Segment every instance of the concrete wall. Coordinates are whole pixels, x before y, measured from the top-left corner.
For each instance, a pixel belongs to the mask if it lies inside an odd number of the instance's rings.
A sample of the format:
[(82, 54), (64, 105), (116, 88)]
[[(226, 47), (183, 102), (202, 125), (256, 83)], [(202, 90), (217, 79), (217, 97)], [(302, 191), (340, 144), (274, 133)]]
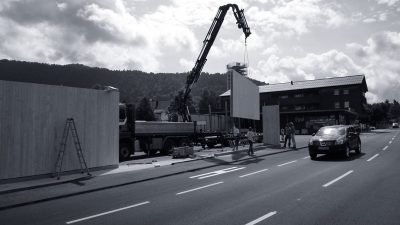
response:
[(280, 118), (279, 105), (273, 105), (269, 106), (264, 106), (262, 107), (263, 129), (263, 143), (280, 147)]
[[(118, 122), (118, 112), (119, 92), (108, 92), (101, 90), (87, 89), (16, 82), (0, 81), (0, 179), (6, 179), (53, 173), (55, 166), (56, 160), (65, 123), (68, 117), (74, 118), (84, 155), (89, 167), (96, 167), (114, 165), (118, 164), (118, 137), (119, 133)], [(71, 135), (67, 144), (67, 148), (63, 163), (63, 171), (79, 169), (79, 164)]]

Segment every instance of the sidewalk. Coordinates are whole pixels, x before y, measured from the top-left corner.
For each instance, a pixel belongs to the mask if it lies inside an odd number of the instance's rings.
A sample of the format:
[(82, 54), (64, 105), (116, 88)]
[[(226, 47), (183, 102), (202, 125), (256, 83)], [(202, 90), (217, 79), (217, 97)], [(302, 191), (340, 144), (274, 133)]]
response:
[[(121, 186), (174, 175), (186, 172), (182, 171), (182, 167), (174, 167), (174, 165), (201, 160), (207, 160), (207, 167), (218, 166), (216, 161), (229, 163), (248, 159), (253, 157), (247, 155), (248, 145), (239, 147), (238, 151), (232, 151), (232, 148), (215, 148), (203, 150), (201, 147), (195, 147), (195, 153), (193, 157), (185, 158), (173, 158), (170, 156), (162, 156), (158, 157), (137, 159), (120, 163), (119, 168), (96, 171), (91, 172), (91, 177), (81, 173), (61, 176), (60, 180), (51, 177), (23, 181), (17, 182), (0, 184), (0, 210), (61, 198)], [(291, 151), (290, 149), (274, 148), (258, 143), (254, 143), (254, 150), (257, 157), (281, 153)], [(298, 150), (306, 147), (310, 136), (308, 135), (300, 135), (296, 137)], [(187, 170), (196, 170), (203, 169), (204, 165), (199, 167), (198, 164), (189, 164), (184, 168)], [(161, 170), (157, 167), (171, 166), (168, 171)]]

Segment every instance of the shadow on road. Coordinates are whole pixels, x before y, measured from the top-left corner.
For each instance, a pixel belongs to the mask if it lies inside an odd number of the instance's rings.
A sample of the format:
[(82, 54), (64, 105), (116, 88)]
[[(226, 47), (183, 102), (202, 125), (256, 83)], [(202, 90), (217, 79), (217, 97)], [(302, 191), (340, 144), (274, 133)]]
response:
[(350, 153), (350, 157), (348, 158), (344, 158), (342, 155), (338, 154), (326, 155), (322, 155), (318, 157), (317, 157), (315, 161), (326, 161), (335, 162), (339, 162), (344, 161), (342, 162), (348, 161), (352, 161), (362, 157), (366, 154), (364, 153), (358, 154), (354, 153)]
[(266, 159), (262, 158), (260, 158), (256, 156), (253, 156), (253, 157), (246, 160), (242, 161), (236, 165), (246, 165), (258, 163)]

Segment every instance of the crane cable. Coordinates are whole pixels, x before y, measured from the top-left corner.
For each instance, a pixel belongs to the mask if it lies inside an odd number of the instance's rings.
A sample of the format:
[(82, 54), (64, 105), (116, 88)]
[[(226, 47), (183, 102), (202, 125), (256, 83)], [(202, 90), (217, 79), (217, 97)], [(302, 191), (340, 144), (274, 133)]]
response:
[(244, 59), (243, 61), (246, 66), (246, 58), (247, 60), (247, 64), (246, 68), (247, 72), (247, 76), (248, 78), (250, 74), (249, 71), (249, 67), (250, 65), (248, 52), (247, 45), (247, 38), (245, 38), (245, 46), (244, 55)]

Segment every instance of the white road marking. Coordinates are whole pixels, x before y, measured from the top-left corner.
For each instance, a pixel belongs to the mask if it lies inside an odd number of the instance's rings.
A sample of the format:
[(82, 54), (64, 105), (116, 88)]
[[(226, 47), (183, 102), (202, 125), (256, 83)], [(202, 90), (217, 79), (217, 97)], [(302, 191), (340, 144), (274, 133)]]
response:
[(139, 206), (151, 203), (148, 201), (140, 203), (133, 205), (132, 205), (125, 207), (109, 211), (94, 215), (90, 216), (75, 220), (67, 222), (65, 223), (67, 224), (71, 224), (86, 220), (98, 217), (109, 214), (124, 210)]
[(381, 150), (385, 151), (389, 146), (386, 146)]
[(392, 144), (392, 141), (389, 141), (389, 144)]
[(293, 163), (297, 162), (297, 160), (293, 160), (295, 161), (292, 161), (278, 165), (278, 167), (279, 167)]
[(215, 171), (203, 174), (192, 176), (188, 178), (191, 178), (203, 179), (207, 178), (223, 174), (239, 170), (245, 169), (245, 167), (230, 167), (232, 168), (228, 168), (221, 170)]
[[(215, 173), (219, 171), (212, 171), (214, 172), (211, 172), (203, 174), (192, 176), (188, 178), (195, 178), (208, 175), (210, 174), (214, 174)], [(220, 171), (223, 171), (233, 169), (238, 167), (230, 167), (232, 168), (227, 168), (222, 170), (218, 170)]]
[(368, 162), (372, 160), (378, 156), (380, 155), (378, 154), (376, 154), (367, 160)]
[(259, 218), (257, 218), (257, 219), (250, 222), (245, 225), (254, 225), (274, 215), (278, 212), (274, 211), (272, 212), (271, 212)]
[(224, 183), (225, 182), (220, 181), (222, 182), (219, 182), (215, 183), (200, 187), (196, 188), (181, 192), (180, 192), (175, 195), (179, 195), (191, 192), (202, 189), (213, 186)]
[(353, 170), (351, 170), (349, 171), (333, 180), (323, 185), (323, 187), (327, 187), (338, 181), (343, 178), (352, 173), (353, 173)]
[(307, 156), (302, 159), (309, 159), (310, 157), (311, 156)]
[(252, 175), (266, 171), (268, 171), (268, 169), (264, 169), (262, 170), (256, 171), (251, 173), (239, 176), (241, 178)]

